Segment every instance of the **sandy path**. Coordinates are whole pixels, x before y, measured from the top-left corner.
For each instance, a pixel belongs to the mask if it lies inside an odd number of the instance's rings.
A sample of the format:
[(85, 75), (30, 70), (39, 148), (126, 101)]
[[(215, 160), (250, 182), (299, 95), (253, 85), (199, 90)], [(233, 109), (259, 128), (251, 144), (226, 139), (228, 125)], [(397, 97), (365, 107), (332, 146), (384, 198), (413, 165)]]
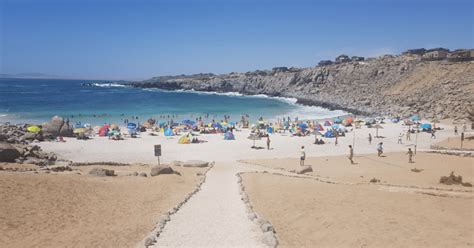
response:
[(246, 207), (240, 197), (236, 174), (244, 169), (228, 163), (216, 163), (215, 167), (208, 172), (206, 181), (201, 190), (195, 195), (175, 214), (171, 216), (171, 221), (167, 223), (164, 230), (158, 239), (154, 247), (204, 247), (234, 247), (238, 246), (243, 247), (259, 247), (263, 246), (261, 242), (262, 231), (251, 221), (247, 217)]

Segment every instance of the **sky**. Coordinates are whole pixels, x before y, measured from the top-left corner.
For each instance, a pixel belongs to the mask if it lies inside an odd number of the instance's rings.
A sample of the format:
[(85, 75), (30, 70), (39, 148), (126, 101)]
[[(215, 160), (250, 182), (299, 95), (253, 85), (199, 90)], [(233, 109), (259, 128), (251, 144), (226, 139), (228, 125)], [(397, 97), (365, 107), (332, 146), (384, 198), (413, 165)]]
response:
[(280, 66), (311, 67), (323, 59), (332, 59), (340, 54), (344, 54), (370, 57), (386, 54), (397, 54), (409, 48), (420, 48), (445, 47), (451, 49), (474, 47), (474, 1), (464, 0), (334, 0), (330, 1), (278, 0), (134, 0), (0, 0), (0, 73), (43, 73), (57, 75), (61, 77), (91, 79), (145, 79), (155, 76), (200, 73), (216, 73), (243, 72)]

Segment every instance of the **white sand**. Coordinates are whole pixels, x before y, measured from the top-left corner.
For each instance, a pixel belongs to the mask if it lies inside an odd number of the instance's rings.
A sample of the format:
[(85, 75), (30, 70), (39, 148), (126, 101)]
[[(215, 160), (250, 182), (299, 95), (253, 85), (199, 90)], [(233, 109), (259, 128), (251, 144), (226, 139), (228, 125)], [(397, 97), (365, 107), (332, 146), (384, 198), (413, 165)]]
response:
[[(264, 149), (260, 150), (251, 149), (252, 141), (247, 139), (250, 130), (245, 129), (240, 132), (235, 132), (236, 140), (230, 141), (224, 140), (222, 135), (212, 134), (199, 136), (199, 138), (210, 142), (199, 144), (178, 144), (179, 136), (165, 137), (161, 134), (157, 136), (151, 136), (144, 132), (140, 138), (114, 141), (104, 137), (96, 137), (91, 140), (84, 141), (73, 138), (66, 138), (66, 142), (44, 142), (39, 144), (44, 150), (57, 152), (63, 158), (78, 162), (93, 161), (109, 161), (135, 163), (156, 163), (157, 160), (153, 152), (153, 145), (162, 143), (162, 161), (167, 162), (178, 160), (198, 159), (214, 161), (231, 162), (241, 159), (284, 158), (298, 158), (301, 145), (305, 145), (307, 157), (320, 156), (342, 155), (348, 153), (348, 145), (353, 143), (353, 133), (349, 132), (346, 137), (340, 137), (338, 146), (334, 145), (334, 139), (325, 139), (330, 144), (320, 145), (314, 145), (314, 135), (306, 137), (291, 137), (290, 133), (271, 135), (271, 150)], [(406, 141), (404, 136), (403, 144), (397, 144), (399, 132), (406, 133), (405, 127), (400, 124), (383, 124), (384, 129), (379, 129), (379, 135), (387, 137), (382, 139), (373, 139), (372, 145), (368, 145), (367, 137), (369, 132), (375, 137), (376, 130), (366, 128), (356, 129), (355, 148), (355, 154), (376, 153), (377, 142), (383, 142), (385, 152), (407, 151), (408, 146), (413, 148), (416, 136), (412, 134), (412, 141)], [(430, 145), (453, 135), (452, 127), (441, 125), (437, 125), (447, 129), (437, 132), (437, 139), (431, 139), (429, 133), (419, 133), (418, 138), (418, 150), (429, 149)], [(263, 139), (255, 142), (257, 146), (265, 147), (267, 142)]]
[(217, 247), (228, 247), (232, 246), (249, 247), (257, 247), (261, 246), (262, 233), (258, 226), (247, 218), (246, 208), (243, 202), (240, 198), (237, 181), (236, 173), (242, 171), (242, 167), (238, 167), (232, 164), (227, 164), (217, 163), (213, 169), (207, 173), (206, 181), (201, 190), (186, 203), (183, 208), (174, 215), (171, 216), (171, 220), (167, 225), (157, 241), (156, 247), (182, 247), (186, 246)]

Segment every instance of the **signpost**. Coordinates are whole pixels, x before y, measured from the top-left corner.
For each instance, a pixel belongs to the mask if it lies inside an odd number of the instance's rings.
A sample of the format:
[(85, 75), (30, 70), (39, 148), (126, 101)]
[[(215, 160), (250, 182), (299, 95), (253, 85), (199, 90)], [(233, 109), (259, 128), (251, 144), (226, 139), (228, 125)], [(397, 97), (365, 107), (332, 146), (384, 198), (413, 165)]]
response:
[(461, 150), (463, 147), (464, 135), (464, 131), (462, 134), (461, 132)]
[(154, 153), (158, 160), (158, 165), (160, 165), (160, 157), (162, 153), (161, 152), (161, 144), (157, 145), (154, 145)]

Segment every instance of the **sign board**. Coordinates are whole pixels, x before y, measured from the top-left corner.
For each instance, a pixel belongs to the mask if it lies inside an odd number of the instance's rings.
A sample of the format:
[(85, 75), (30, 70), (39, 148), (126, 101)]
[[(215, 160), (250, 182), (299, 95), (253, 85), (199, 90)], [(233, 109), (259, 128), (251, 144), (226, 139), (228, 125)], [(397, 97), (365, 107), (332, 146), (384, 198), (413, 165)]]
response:
[(161, 156), (162, 152), (161, 154), (161, 144), (159, 145), (154, 145), (154, 153), (156, 157), (157, 157)]

